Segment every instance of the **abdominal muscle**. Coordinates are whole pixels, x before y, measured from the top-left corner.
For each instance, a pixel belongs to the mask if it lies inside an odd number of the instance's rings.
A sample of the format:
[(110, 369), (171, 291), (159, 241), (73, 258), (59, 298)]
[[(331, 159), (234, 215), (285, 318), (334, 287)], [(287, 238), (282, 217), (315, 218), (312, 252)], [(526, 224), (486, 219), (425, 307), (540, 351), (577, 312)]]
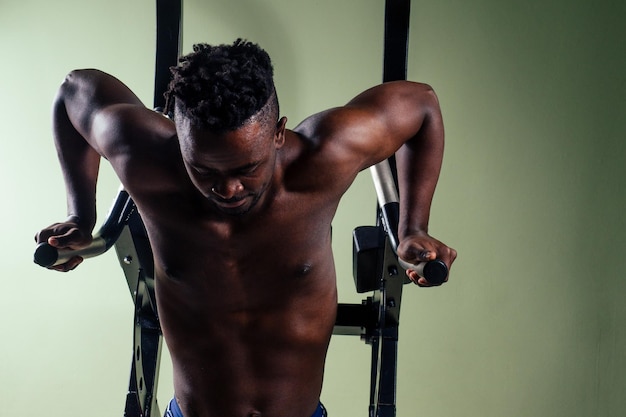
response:
[(327, 255), (320, 264), (308, 265), (304, 268), (277, 268), (273, 259), (267, 271), (285, 271), (284, 276), (279, 277), (261, 272), (265, 269), (261, 264), (253, 278), (244, 278), (220, 269), (228, 262), (215, 262), (206, 273), (186, 279), (172, 271), (156, 268), (156, 284), (159, 314), (164, 335), (172, 358), (176, 397), (185, 417), (310, 417), (317, 406), (321, 390), (325, 357), (335, 319), (337, 300), (334, 268), (331, 255)]

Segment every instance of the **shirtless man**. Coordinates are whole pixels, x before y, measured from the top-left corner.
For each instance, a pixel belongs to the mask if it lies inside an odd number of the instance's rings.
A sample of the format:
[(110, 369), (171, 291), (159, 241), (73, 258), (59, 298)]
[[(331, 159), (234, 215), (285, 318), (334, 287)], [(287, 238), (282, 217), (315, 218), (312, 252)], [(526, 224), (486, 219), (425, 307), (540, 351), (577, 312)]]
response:
[[(167, 98), (172, 120), (145, 107), (127, 87), (111, 76), (92, 69), (70, 72), (55, 99), (53, 131), (68, 194), (68, 218), (39, 232), (36, 240), (60, 248), (79, 249), (89, 244), (96, 221), (95, 191), (100, 159), (106, 158), (135, 202), (145, 224), (154, 254), (155, 282), (161, 326), (173, 361), (175, 396), (166, 413), (188, 417), (305, 417), (326, 415), (319, 402), (326, 354), (335, 319), (337, 300), (334, 263), (331, 248), (331, 223), (341, 197), (360, 171), (396, 153), (401, 201), (399, 255), (410, 263), (440, 258), (450, 267), (457, 252), (427, 234), (429, 211), (443, 156), (443, 124), (435, 93), (423, 83), (391, 82), (367, 90), (345, 105), (310, 116), (292, 130), (286, 129), (287, 118), (280, 118), (270, 58), (258, 45), (239, 40), (228, 46), (196, 45), (174, 70)], [(76, 257), (54, 269), (73, 270), (83, 259)], [(430, 283), (410, 272), (411, 279), (425, 287)]]

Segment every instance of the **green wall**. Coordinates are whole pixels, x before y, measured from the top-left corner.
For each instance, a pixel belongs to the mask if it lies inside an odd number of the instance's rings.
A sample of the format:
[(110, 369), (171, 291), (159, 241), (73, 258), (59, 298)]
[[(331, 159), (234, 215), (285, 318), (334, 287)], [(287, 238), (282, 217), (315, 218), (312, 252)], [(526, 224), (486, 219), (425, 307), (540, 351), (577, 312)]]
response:
[[(625, 191), (626, 2), (541, 1), (451, 0), (412, 2), (409, 78), (433, 84), (442, 103), (447, 133), (446, 158), (433, 209), (431, 232), (459, 251), (451, 282), (438, 289), (405, 288), (399, 357), (398, 416), (529, 417), (621, 417), (626, 409), (626, 311), (624, 279)], [(0, 208), (4, 229), (0, 252), (4, 272), (0, 281), (0, 398), (3, 415), (113, 416), (123, 411), (131, 352), (132, 304), (113, 252), (84, 263), (77, 271), (65, 275), (42, 270), (32, 264), (33, 236), (38, 229), (64, 217), (64, 190), (50, 134), (50, 105), (56, 89), (69, 69), (92, 66), (111, 72), (130, 85), (148, 105), (152, 100), (154, 45), (154, 6), (152, 1), (0, 0), (0, 116), (2, 123), (0, 174), (5, 197)], [(381, 79), (383, 0), (306, 1), (296, 0), (186, 0), (184, 50), (189, 52), (192, 42), (227, 42), (243, 36), (262, 44), (274, 58), (281, 108), (292, 127), (309, 113), (342, 103)], [(334, 336), (328, 358), (326, 383), (322, 398), (333, 416), (365, 416), (368, 407), (369, 348), (355, 338)], [(354, 292), (351, 275), (351, 229), (372, 222), (375, 203), (369, 173), (362, 174), (343, 201), (333, 227), (341, 302), (359, 302), (362, 297)], [(109, 168), (103, 167), (98, 205), (102, 218), (118, 186)], [(167, 355), (164, 359), (158, 399), (163, 406), (173, 394)]]

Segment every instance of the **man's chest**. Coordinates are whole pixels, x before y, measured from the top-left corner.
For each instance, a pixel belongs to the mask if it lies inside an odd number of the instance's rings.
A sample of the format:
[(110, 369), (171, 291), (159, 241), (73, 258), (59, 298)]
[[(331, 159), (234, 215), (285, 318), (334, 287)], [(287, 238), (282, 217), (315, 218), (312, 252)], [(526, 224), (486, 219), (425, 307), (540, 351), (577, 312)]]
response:
[(143, 215), (156, 262), (160, 263), (164, 270), (175, 271), (205, 271), (211, 275), (225, 275), (233, 277), (243, 275), (276, 273), (278, 269), (289, 275), (305, 269), (330, 249), (330, 224), (333, 213), (319, 206), (315, 207), (310, 201), (292, 201), (288, 204), (272, 206), (263, 212), (248, 216), (219, 217), (209, 212), (185, 206), (171, 207), (167, 211), (153, 210)]

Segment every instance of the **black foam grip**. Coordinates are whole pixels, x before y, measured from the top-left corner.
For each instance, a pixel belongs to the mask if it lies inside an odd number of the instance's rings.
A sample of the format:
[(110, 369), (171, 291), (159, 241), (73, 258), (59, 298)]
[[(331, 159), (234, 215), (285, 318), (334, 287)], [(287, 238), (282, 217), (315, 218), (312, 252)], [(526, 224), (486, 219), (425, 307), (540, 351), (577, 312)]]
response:
[(34, 262), (39, 265), (43, 267), (49, 267), (55, 264), (58, 258), (58, 250), (44, 241), (36, 246), (34, 254)]
[(447, 266), (443, 261), (437, 259), (435, 260), (429, 261), (424, 265), (423, 270), (423, 276), (430, 284), (435, 285), (439, 285), (445, 282), (449, 272)]

